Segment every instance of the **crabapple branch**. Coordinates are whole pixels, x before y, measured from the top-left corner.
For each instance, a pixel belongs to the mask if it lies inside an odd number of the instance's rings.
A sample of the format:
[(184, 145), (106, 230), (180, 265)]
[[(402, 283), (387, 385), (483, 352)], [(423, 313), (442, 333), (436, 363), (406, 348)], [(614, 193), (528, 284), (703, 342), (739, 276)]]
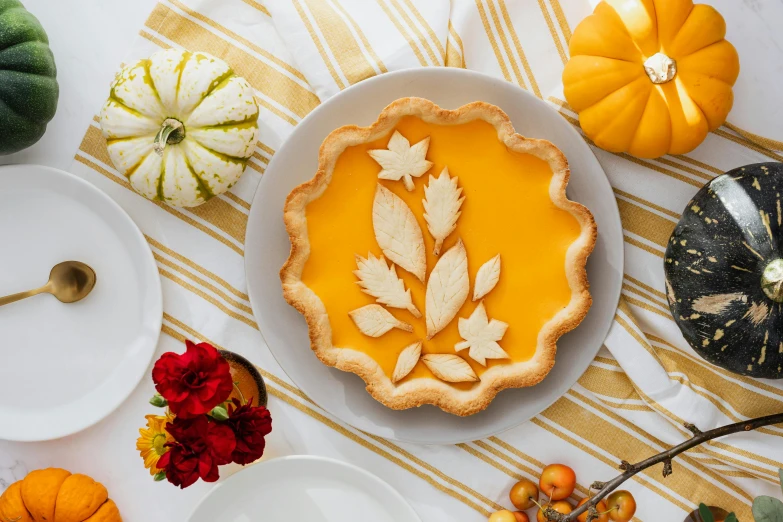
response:
[(593, 521), (596, 512), (593, 508), (603, 499), (622, 484), (643, 470), (660, 463), (664, 463), (663, 475), (665, 477), (672, 473), (671, 461), (676, 456), (692, 448), (710, 440), (734, 433), (751, 431), (764, 426), (783, 423), (783, 413), (778, 413), (728, 425), (704, 432), (701, 432), (694, 424), (686, 424), (685, 427), (694, 434), (691, 438), (680, 444), (640, 462), (633, 464), (623, 460), (619, 466), (623, 473), (606, 482), (594, 482), (590, 487), (597, 490), (590, 500), (567, 515), (559, 513), (548, 507), (543, 514), (548, 520), (556, 522), (575, 522), (579, 516), (588, 511), (588, 522)]

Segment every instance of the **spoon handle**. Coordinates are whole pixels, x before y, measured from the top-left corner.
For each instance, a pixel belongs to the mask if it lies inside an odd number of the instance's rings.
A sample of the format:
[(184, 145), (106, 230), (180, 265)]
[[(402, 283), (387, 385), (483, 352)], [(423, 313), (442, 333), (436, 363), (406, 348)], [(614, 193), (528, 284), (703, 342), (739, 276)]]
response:
[(0, 306), (6, 305), (38, 294), (48, 291), (48, 285), (44, 285), (44, 286), (36, 289), (18, 293), (3, 297), (0, 297)]

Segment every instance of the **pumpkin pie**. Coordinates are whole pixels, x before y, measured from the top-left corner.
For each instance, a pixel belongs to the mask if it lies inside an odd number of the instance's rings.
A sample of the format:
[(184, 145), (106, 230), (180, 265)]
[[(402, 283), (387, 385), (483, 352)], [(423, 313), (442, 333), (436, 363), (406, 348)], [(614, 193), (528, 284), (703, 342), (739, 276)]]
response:
[(293, 248), (280, 274), (285, 297), (307, 320), (312, 349), (324, 364), (359, 375), (374, 398), (392, 409), (404, 409), (431, 403), (452, 414), (468, 415), (484, 410), (500, 390), (538, 384), (554, 366), (557, 340), (581, 322), (592, 304), (585, 266), (598, 232), (590, 210), (566, 197), (569, 168), (564, 154), (548, 141), (520, 137), (501, 108), (479, 101), (448, 111), (422, 98), (405, 98), (388, 105), (370, 127), (346, 126), (333, 131), (322, 143), (316, 177), (294, 189), (286, 200), (284, 218)]

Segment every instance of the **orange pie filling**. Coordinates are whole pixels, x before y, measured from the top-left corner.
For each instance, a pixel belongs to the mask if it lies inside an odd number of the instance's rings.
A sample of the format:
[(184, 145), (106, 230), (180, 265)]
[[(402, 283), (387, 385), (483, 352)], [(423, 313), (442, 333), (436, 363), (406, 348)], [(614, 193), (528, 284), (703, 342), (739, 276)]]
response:
[[(391, 379), (400, 353), (415, 341), (422, 341), (422, 354), (460, 354), (479, 376), (492, 366), (525, 361), (534, 356), (541, 328), (570, 302), (572, 294), (566, 276), (566, 250), (582, 233), (578, 219), (554, 204), (548, 195), (553, 174), (548, 163), (534, 156), (509, 150), (498, 138), (496, 128), (481, 119), (458, 125), (435, 125), (407, 115), (395, 127), (412, 145), (430, 136), (426, 159), (434, 164), (422, 177), (414, 178), (414, 191), (407, 191), (402, 181), (378, 180), (381, 167), (367, 151), (386, 148), (393, 132), (375, 141), (347, 148), (337, 160), (331, 180), (322, 196), (308, 204), (306, 212), (310, 251), (301, 279), (324, 303), (332, 329), (332, 345), (357, 350), (371, 356)], [(440, 256), (461, 239), (467, 253), (470, 294), (453, 320), (429, 340), (424, 316), (417, 318), (408, 310), (385, 307), (396, 318), (413, 326), (412, 333), (395, 328), (376, 338), (363, 334), (348, 314), (377, 300), (362, 291), (354, 272), (357, 268), (356, 254), (365, 258), (370, 254), (382, 256), (373, 228), (373, 204), (378, 182), (398, 196), (411, 208), (424, 237), (428, 276), (439, 259), (433, 252), (435, 243), (424, 218), (424, 186), (430, 184), (429, 175), (438, 176), (445, 166), (456, 180), (464, 198), (456, 229), (446, 238)], [(487, 359), (485, 367), (468, 356), (468, 351), (455, 352), (455, 345), (463, 341), (458, 328), (459, 318), (469, 318), (480, 302), (471, 300), (478, 269), (499, 253), (502, 265), (497, 285), (482, 299), (488, 316), (509, 325), (499, 343), (510, 359)], [(414, 306), (425, 315), (425, 284), (397, 265), (396, 272), (411, 293)], [(421, 360), (400, 383), (416, 378), (436, 378)], [(458, 387), (470, 387), (473, 383), (451, 384)]]

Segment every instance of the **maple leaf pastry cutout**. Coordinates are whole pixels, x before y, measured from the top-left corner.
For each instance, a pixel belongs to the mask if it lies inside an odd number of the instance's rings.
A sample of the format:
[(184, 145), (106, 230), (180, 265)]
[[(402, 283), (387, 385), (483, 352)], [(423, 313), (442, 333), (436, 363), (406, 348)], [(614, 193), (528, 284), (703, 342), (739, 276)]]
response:
[(489, 320), (484, 305), (483, 300), (468, 319), (459, 318), (458, 328), (460, 336), (465, 340), (456, 344), (454, 349), (458, 352), (469, 348), (469, 356), (481, 365), (486, 367), (486, 359), (505, 359), (510, 357), (500, 346), (497, 341), (501, 340), (508, 328), (508, 324), (495, 319)]
[(409, 141), (396, 130), (390, 140), (386, 149), (377, 149), (369, 150), (368, 153), (375, 161), (381, 165), (382, 169), (378, 175), (379, 179), (397, 181), (402, 179), (407, 190), (414, 191), (413, 177), (419, 177), (428, 171), (433, 163), (425, 159), (430, 140), (429, 136), (411, 146)]

